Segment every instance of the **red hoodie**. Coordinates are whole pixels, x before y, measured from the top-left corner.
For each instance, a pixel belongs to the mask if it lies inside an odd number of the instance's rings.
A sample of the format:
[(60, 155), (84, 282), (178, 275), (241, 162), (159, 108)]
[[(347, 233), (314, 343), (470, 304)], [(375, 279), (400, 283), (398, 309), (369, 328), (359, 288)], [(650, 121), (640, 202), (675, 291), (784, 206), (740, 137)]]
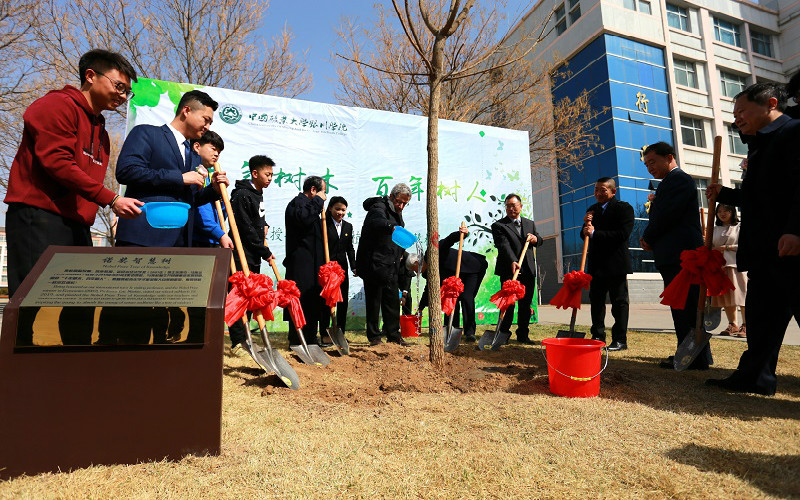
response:
[(81, 91), (70, 85), (60, 90), (52, 91), (31, 104), (23, 115), (24, 128), (22, 141), (12, 164), (5, 203), (19, 203), (44, 209), (89, 226), (93, 225), (99, 205), (106, 206), (113, 200), (115, 193), (103, 185), (109, 159), (110, 145), (109, 137), (104, 127), (105, 121), (103, 115), (95, 115)]

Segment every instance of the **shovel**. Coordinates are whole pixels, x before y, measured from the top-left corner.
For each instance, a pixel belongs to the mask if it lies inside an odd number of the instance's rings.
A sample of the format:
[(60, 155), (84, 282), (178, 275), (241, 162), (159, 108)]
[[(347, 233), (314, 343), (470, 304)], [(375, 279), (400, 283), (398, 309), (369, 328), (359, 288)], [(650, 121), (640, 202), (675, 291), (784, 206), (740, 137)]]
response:
[[(556, 338), (585, 338), (585, 333), (575, 331), (575, 325), (577, 313), (577, 308), (572, 308), (572, 310), (569, 330), (559, 330), (557, 333)], [(584, 243), (582, 253), (580, 270), (583, 271), (585, 266), (587, 255), (589, 241), (589, 237), (587, 235), (584, 239)]]
[[(705, 330), (704, 314), (705, 310), (707, 287), (701, 282), (696, 323), (695, 328), (690, 330), (677, 349), (673, 359), (673, 366), (676, 371), (683, 371), (694, 361), (709, 341), (712, 335)], [(719, 176), (722, 136), (715, 136), (712, 169), (710, 185), (717, 184)], [(709, 199), (708, 219), (706, 228), (713, 228), (716, 206), (716, 194)], [(705, 246), (710, 249), (712, 248), (712, 237), (713, 231), (709, 230), (704, 234)]]
[[(455, 307), (448, 320), (448, 324), (444, 339), (444, 352), (451, 352), (458, 348), (462, 337), (463, 332), (462, 328), (454, 328), (452, 327), (456, 309), (460, 306), (457, 299)], [(463, 249), (464, 233), (462, 232), (459, 237), (459, 244), (455, 277), (459, 279), (462, 254)], [(465, 228), (466, 224), (462, 220), (461, 228)]]
[[(260, 311), (255, 311), (255, 315), (260, 328), (261, 336), (266, 348), (262, 349), (253, 344), (246, 313), (242, 318), (245, 327), (246, 337), (246, 343), (244, 347), (259, 366), (268, 373), (272, 372), (276, 373), (281, 381), (292, 390), (300, 389), (299, 379), (295, 371), (276, 349), (271, 348), (263, 316)], [(225, 185), (220, 185), (220, 192), (227, 211), (236, 250), (239, 256), (243, 272), (247, 277), (250, 273), (234, 216), (230, 203), (230, 199)], [(218, 211), (221, 228), (225, 230), (224, 221), (218, 201), (215, 205)], [(235, 273), (235, 262), (231, 258), (232, 269)], [(215, 168), (221, 172), (218, 163)]]
[[(330, 357), (316, 344), (309, 346), (306, 341), (303, 333), (301, 329), (297, 328), (297, 333), (301, 341), (301, 345), (291, 345), (290, 348), (300, 359), (303, 363), (318, 366), (327, 366), (330, 362)], [(271, 259), (270, 263), (277, 281), (281, 280), (280, 274), (274, 259)]]
[[(507, 343), (510, 337), (510, 332), (500, 332), (500, 327), (507, 309), (500, 312), (497, 325), (494, 331), (488, 330), (483, 334), (479, 340), (478, 346), (478, 350), (491, 350), (495, 351)], [(516, 280), (529, 245), (529, 242), (526, 240), (521, 253), (518, 263), (519, 267), (514, 273), (511, 280)]]
[[(337, 307), (335, 304), (331, 309), (331, 324), (328, 330), (328, 334), (340, 355), (349, 355), (350, 349), (349, 345), (342, 331), (337, 325)], [(326, 217), (326, 210), (323, 210), (321, 217), (325, 261), (326, 265), (330, 260), (328, 241)]]

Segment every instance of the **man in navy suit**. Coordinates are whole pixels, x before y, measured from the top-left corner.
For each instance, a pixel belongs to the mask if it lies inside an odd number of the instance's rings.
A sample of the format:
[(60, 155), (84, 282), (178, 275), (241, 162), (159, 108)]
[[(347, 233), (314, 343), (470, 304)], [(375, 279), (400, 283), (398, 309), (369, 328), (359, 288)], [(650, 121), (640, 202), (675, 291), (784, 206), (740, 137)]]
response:
[(589, 238), (587, 271), (592, 277), (589, 292), (592, 322), (591, 332), (592, 338), (606, 342), (605, 321), (606, 310), (605, 299), (609, 295), (614, 324), (611, 330), (613, 342), (607, 347), (609, 351), (627, 350), (627, 328), (629, 316), (629, 300), (627, 275), (632, 273), (628, 241), (634, 226), (634, 211), (630, 204), (616, 199), (615, 195), (617, 190), (614, 178), (602, 177), (596, 181), (594, 195), (597, 202), (588, 208), (584, 221), (582, 235)]
[[(176, 115), (172, 122), (159, 127), (148, 125), (138, 125), (131, 130), (124, 143), (117, 162), (116, 177), (119, 182), (126, 185), (126, 195), (135, 197), (144, 202), (183, 202), (195, 207), (219, 199), (219, 182), (228, 185), (226, 175), (214, 172), (211, 185), (204, 187), (204, 176), (194, 170), (201, 163), (201, 159), (191, 146), (191, 141), (200, 139), (209, 128), (218, 105), (209, 95), (201, 91), (194, 90), (184, 94), (178, 104)], [(99, 343), (145, 344), (150, 342), (151, 329), (164, 330), (169, 321), (168, 309), (161, 307), (104, 308), (99, 319)], [(195, 210), (190, 209), (187, 224), (180, 229), (162, 229), (150, 227), (145, 217), (119, 220), (116, 236), (116, 246), (159, 247), (191, 247)], [(187, 342), (203, 342), (205, 312), (203, 308), (188, 308), (189, 326)]]
[[(126, 185), (126, 194), (145, 202), (161, 201), (182, 202), (197, 206), (219, 199), (219, 181), (228, 186), (227, 177), (215, 171), (210, 186), (204, 187), (204, 177), (194, 169), (201, 164), (201, 159), (191, 146), (191, 141), (199, 139), (209, 128), (218, 105), (207, 93), (197, 90), (184, 93), (178, 105), (176, 115), (172, 122), (158, 127), (150, 125), (138, 125), (131, 130), (124, 143), (117, 162), (116, 177), (120, 183)], [(150, 226), (144, 217), (128, 220), (120, 220), (116, 235), (116, 246), (171, 247), (191, 247), (195, 211), (190, 209), (188, 223), (181, 229), (157, 229)]]
[[(520, 216), (522, 207), (520, 197), (515, 194), (509, 194), (504, 201), (507, 216), (491, 224), (491, 230), (498, 253), (496, 263), (495, 274), (500, 277), (501, 284), (512, 278), (514, 272), (521, 267), (517, 280), (525, 286), (525, 296), (519, 300), (519, 308), (516, 334), (518, 342), (525, 344), (533, 344), (529, 337), (529, 324), (531, 316), (531, 305), (536, 283), (536, 266), (533, 248), (542, 244), (542, 239), (536, 231), (534, 221)], [(509, 332), (513, 318), (515, 305), (511, 305), (508, 309), (499, 328), (501, 332)], [(522, 262), (522, 267), (517, 263), (526, 240), (530, 243)]]
[[(656, 179), (661, 180), (650, 208), (648, 224), (639, 242), (644, 250), (653, 252), (656, 267), (662, 276), (666, 288), (681, 270), (680, 256), (682, 251), (695, 249), (703, 244), (703, 239), (700, 226), (696, 184), (692, 177), (677, 166), (674, 148), (663, 141), (648, 146), (644, 152), (644, 162), (650, 174)], [(694, 284), (690, 288), (684, 309), (671, 309), (678, 346), (695, 325), (699, 295), (699, 286)], [(711, 347), (707, 345), (688, 369), (706, 370), (712, 362)], [(661, 368), (673, 369), (673, 362), (669, 358), (660, 364)]]

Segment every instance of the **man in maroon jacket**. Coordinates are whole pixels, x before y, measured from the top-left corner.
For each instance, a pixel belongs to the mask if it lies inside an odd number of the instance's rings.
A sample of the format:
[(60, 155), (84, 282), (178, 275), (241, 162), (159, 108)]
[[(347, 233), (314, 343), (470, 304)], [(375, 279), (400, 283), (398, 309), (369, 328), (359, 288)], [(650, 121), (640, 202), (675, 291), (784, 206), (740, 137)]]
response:
[[(132, 96), (130, 81), (136, 81), (136, 72), (125, 58), (118, 54), (97, 48), (84, 54), (79, 61), (80, 89), (67, 85), (63, 89), (50, 92), (30, 105), (23, 115), (23, 138), (11, 168), (5, 201), (9, 207), (6, 216), (9, 294), (13, 295), (48, 245), (92, 246), (90, 231), (99, 206), (110, 206), (117, 216), (129, 218), (139, 216), (142, 203), (135, 199), (121, 197), (104, 186), (110, 151), (109, 137), (104, 127), (103, 111), (114, 110)], [(20, 316), (17, 345), (30, 344), (35, 310)], [(67, 314), (78, 315), (69, 323), (81, 323), (84, 316), (94, 311), (83, 308), (64, 309)], [(85, 331), (74, 338), (61, 338), (66, 343), (88, 343)]]

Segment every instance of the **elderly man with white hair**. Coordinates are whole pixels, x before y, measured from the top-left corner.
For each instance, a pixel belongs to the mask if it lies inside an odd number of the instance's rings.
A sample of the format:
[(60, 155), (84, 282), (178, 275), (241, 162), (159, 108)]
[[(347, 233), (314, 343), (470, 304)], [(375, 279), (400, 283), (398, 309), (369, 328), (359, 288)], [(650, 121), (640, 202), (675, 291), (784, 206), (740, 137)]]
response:
[[(363, 224), (356, 257), (356, 267), (364, 283), (366, 315), (366, 333), (371, 346), (382, 344), (384, 335), (389, 342), (394, 342), (404, 346), (408, 344), (401, 337), (399, 328), (400, 302), (398, 292), (398, 277), (404, 250), (392, 241), (392, 234), (396, 226), (404, 226), (402, 212), (411, 199), (411, 189), (405, 184), (400, 183), (393, 187), (389, 196), (373, 197), (364, 201), (363, 206), (368, 213)], [(379, 330), (379, 318), (382, 314), (383, 320), (383, 328)]]

